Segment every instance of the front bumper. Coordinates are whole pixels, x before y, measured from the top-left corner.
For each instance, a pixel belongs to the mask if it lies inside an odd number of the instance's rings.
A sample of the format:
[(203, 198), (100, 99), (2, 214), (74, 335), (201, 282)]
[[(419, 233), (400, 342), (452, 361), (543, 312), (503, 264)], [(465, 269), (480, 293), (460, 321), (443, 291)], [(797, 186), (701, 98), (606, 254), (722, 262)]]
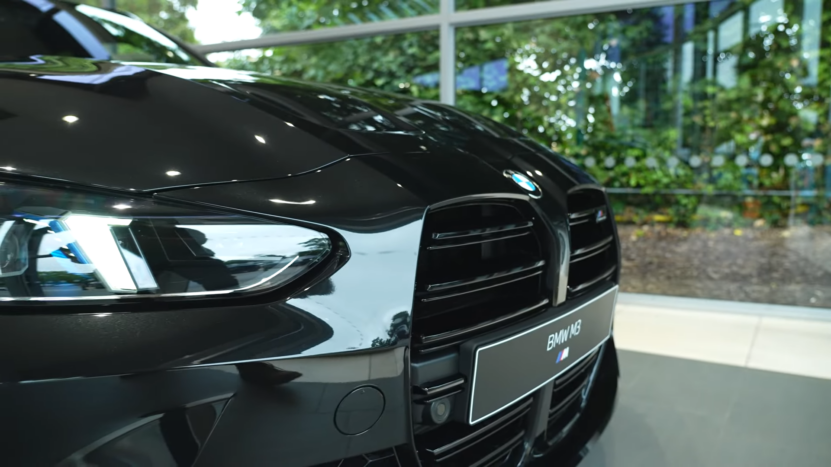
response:
[[(538, 435), (529, 427), (523, 443), (516, 449), (479, 465), (511, 467), (540, 467), (554, 465), (568, 467), (577, 466), (586, 455), (608, 425), (616, 403), (619, 372), (618, 363), (614, 342), (611, 337), (601, 349), (596, 364), (593, 383), (586, 392), (584, 403), (579, 413), (566, 429), (554, 434), (544, 432)], [(410, 442), (396, 447), (320, 465), (316, 467), (414, 467), (418, 466), (451, 465), (455, 467), (467, 467), (467, 465), (456, 462), (435, 464), (430, 458), (417, 454), (418, 444)], [(551, 394), (550, 388), (542, 388), (532, 396), (536, 399), (545, 399), (547, 394)], [(531, 407), (543, 408), (541, 416), (547, 415), (548, 409), (545, 405), (532, 403)], [(485, 438), (480, 444), (499, 445)], [(560, 426), (555, 422), (548, 427)], [(540, 417), (527, 417), (529, 421)], [(491, 437), (499, 437), (498, 433)]]
[[(153, 373), (0, 385), (0, 394), (7, 415), (2, 423), (7, 440), (5, 456), (10, 465), (139, 465), (143, 466), (168, 465), (221, 466), (225, 465), (338, 466), (365, 465), (361, 459), (376, 459), (370, 467), (418, 466), (418, 454), (410, 433), (409, 398), (404, 390), (407, 359), (402, 347), (359, 355), (322, 357), (163, 371)], [(530, 429), (521, 446), (493, 465), (575, 465), (606, 426), (612, 414), (617, 390), (618, 366), (614, 343), (611, 337), (600, 350), (595, 376), (579, 415), (562, 438), (545, 449), (545, 433), (535, 436)], [(370, 430), (354, 437), (339, 432), (335, 422), (341, 401), (352, 389), (369, 385), (382, 390), (386, 398), (383, 413)], [(531, 405), (547, 413), (548, 406)], [(537, 397), (545, 392), (544, 387), (532, 396)], [(357, 407), (354, 414), (359, 416), (362, 409)]]
[(606, 428), (613, 414), (617, 399), (619, 368), (614, 341), (611, 337), (603, 347), (595, 380), (588, 394), (586, 405), (580, 416), (575, 424), (558, 444), (545, 451), (538, 451), (531, 456), (528, 465), (533, 466), (545, 466), (556, 465), (565, 467), (576, 466), (585, 456)]

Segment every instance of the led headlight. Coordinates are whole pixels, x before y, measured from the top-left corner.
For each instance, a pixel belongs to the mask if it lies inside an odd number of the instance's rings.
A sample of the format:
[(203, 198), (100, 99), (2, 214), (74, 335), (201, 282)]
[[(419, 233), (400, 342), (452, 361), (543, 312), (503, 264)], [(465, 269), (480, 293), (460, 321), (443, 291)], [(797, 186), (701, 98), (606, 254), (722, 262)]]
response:
[(216, 214), (143, 200), (120, 199), (114, 197), (8, 184), (0, 185), (0, 301), (60, 301), (155, 297), (199, 297), (267, 291), (286, 285), (323, 260), (333, 248), (329, 237), (321, 232), (293, 225), (264, 221), (244, 216)]

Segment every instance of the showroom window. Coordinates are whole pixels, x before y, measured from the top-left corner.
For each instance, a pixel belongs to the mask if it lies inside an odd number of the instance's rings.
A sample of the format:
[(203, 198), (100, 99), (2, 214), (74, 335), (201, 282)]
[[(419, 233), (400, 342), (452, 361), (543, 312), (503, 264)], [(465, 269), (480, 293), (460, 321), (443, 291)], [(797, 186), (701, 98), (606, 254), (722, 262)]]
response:
[(455, 0), (455, 8), (460, 11), (465, 10), (512, 5), (516, 4), (535, 3), (549, 0)]
[(609, 189), (624, 244), (622, 286), (627, 291), (788, 304), (831, 306), (831, 243), (827, 239), (831, 217), (826, 189), (831, 188), (829, 149), (829, 89), (827, 38), (821, 38), (822, 4), (817, 0), (759, 0), (754, 2), (718, 1), (465, 28), (456, 30), (456, 93), (458, 106), (503, 122), (549, 146), (581, 165)]
[(286, 32), (320, 29), (343, 26), (353, 26), (435, 14), (439, 12), (439, 0), (418, 0), (402, 2), (391, 0), (304, 0), (300, 1), (266, 0), (163, 0), (148, 1), (122, 0), (76, 0), (80, 3), (107, 8), (115, 6), (138, 16), (146, 22), (190, 43), (211, 43), (252, 39), (265, 35)]
[[(118, 5), (190, 42), (218, 65), (292, 78), (380, 89), (450, 104), (494, 119), (557, 151), (591, 173), (608, 189), (621, 233), (623, 263), (622, 290), (632, 292), (831, 308), (831, 138), (831, 30), (831, 8), (822, 0), (721, 0), (657, 5), (648, 0), (631, 0), (622, 8), (585, 0), (410, 0), (403, 2), (372, 0), (223, 1), (187, 0), (148, 2), (117, 0)], [(86, 0), (99, 5), (113, 0)]]
[(243, 0), (241, 3), (243, 11), (249, 12), (259, 20), (259, 25), (264, 34), (280, 32), (314, 29), (379, 22), (438, 13), (439, 9), (439, 0), (423, 0), (404, 2), (392, 0), (352, 0), (348, 1), (330, 0), (304, 1), (267, 0)]
[(437, 30), (423, 32), (355, 39), (331, 43), (309, 44), (295, 46), (225, 52), (210, 54), (208, 58), (221, 66), (305, 80), (378, 89), (405, 94), (426, 99), (438, 99), (438, 63), (439, 55)]

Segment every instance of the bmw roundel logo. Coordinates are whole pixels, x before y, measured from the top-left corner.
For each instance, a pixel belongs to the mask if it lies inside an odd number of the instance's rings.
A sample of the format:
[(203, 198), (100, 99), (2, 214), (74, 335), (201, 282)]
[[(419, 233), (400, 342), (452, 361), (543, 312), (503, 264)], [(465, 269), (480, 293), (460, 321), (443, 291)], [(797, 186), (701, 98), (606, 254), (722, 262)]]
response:
[(515, 183), (529, 194), (530, 197), (537, 199), (542, 196), (542, 192), (539, 186), (535, 182), (525, 175), (519, 172), (512, 170), (506, 170), (502, 173), (506, 178), (510, 178)]

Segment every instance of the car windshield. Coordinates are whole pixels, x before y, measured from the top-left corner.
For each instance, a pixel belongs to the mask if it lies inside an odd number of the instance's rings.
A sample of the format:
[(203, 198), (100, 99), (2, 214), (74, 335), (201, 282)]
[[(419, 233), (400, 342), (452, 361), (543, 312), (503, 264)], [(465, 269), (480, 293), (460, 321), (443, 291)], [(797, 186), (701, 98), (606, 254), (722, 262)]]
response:
[(121, 13), (83, 5), (43, 0), (12, 0), (0, 2), (0, 60), (12, 60), (34, 55), (56, 55), (113, 60), (155, 62), (194, 65), (206, 65), (204, 61), (170, 38), (136, 18)]

